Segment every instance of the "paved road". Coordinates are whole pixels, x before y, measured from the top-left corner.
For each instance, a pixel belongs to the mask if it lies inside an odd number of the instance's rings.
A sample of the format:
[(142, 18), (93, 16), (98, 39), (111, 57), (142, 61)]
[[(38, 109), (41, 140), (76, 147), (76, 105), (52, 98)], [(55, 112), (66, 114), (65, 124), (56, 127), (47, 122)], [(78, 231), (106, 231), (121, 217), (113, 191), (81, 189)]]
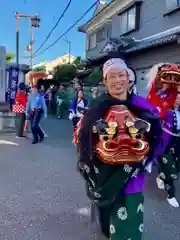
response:
[[(0, 136), (0, 140), (11, 141), (18, 145), (10, 145), (5, 142), (0, 141), (0, 212), (0, 240), (92, 240), (89, 224), (89, 217), (78, 214), (77, 210), (82, 207), (88, 207), (89, 203), (85, 195), (83, 183), (75, 169), (76, 163), (75, 152), (72, 146), (70, 137), (71, 131), (71, 126), (69, 122), (63, 120), (49, 119), (42, 124), (49, 136), (44, 143), (34, 146), (27, 140), (17, 140), (14, 136), (8, 135)], [(172, 239), (176, 240), (180, 240), (180, 210), (171, 208), (165, 200), (165, 196), (156, 188), (152, 176), (148, 181), (146, 188), (148, 192), (146, 195), (145, 217), (147, 233), (144, 240), (168, 240)], [(176, 183), (179, 185), (178, 190), (178, 196), (180, 200), (180, 184)]]

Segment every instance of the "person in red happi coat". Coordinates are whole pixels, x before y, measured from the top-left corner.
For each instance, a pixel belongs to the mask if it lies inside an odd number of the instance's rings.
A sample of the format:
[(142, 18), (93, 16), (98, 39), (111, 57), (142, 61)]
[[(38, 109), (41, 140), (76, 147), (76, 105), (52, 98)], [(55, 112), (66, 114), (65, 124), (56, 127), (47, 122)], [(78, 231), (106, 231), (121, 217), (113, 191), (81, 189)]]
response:
[(26, 117), (25, 116), (25, 112), (27, 101), (27, 97), (25, 93), (26, 87), (24, 83), (20, 83), (19, 86), (19, 90), (16, 95), (15, 99), (15, 103), (13, 107), (13, 112), (17, 113), (16, 114), (16, 135), (19, 139), (20, 138), (24, 137), (24, 125)]

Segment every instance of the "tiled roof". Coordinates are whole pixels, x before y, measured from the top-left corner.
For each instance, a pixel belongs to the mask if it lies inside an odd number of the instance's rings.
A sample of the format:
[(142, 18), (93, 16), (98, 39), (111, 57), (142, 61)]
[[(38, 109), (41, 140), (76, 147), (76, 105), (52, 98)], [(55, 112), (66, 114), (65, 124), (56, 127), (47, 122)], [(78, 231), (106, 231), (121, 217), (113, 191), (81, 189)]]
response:
[(161, 46), (161, 45), (175, 42), (178, 38), (178, 35), (176, 34), (169, 34), (171, 35), (164, 36), (157, 39), (158, 38), (149, 40), (143, 40), (140, 42), (135, 42), (131, 45), (130, 45), (123, 49), (126, 53), (129, 53), (138, 51), (154, 47)]

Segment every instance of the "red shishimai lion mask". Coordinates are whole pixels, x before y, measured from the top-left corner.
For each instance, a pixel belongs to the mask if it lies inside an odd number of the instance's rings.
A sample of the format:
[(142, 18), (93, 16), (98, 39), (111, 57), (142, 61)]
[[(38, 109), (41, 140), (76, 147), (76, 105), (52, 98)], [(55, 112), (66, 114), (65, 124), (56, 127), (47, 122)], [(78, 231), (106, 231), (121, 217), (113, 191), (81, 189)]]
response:
[(174, 86), (172, 87), (178, 88), (180, 85), (180, 65), (177, 64), (163, 63), (153, 66), (152, 68), (148, 74), (147, 79), (148, 77), (148, 87), (150, 87), (154, 84), (157, 87), (162, 85), (163, 84), (167, 84), (171, 87)]
[(163, 66), (159, 68), (158, 74), (157, 78), (158, 76), (160, 83), (172, 84), (178, 87), (180, 84), (180, 65), (174, 64), (167, 64), (163, 65)]
[(180, 86), (180, 65), (176, 64), (160, 63), (162, 64), (158, 64), (153, 67), (152, 68), (147, 76), (148, 80), (148, 86), (150, 89), (150, 91), (147, 97), (147, 98), (151, 104), (155, 106), (159, 111), (162, 118), (164, 119), (168, 110), (172, 109), (174, 106), (175, 102)]
[(93, 127), (93, 133), (98, 135), (98, 140), (95, 146), (95, 150), (98, 156), (104, 163), (111, 164), (130, 164), (142, 162), (149, 151), (149, 145), (144, 136), (146, 132), (150, 131), (150, 124), (143, 120), (137, 118), (128, 110), (126, 106), (122, 105), (112, 106), (105, 116), (104, 120), (99, 121), (97, 125)]

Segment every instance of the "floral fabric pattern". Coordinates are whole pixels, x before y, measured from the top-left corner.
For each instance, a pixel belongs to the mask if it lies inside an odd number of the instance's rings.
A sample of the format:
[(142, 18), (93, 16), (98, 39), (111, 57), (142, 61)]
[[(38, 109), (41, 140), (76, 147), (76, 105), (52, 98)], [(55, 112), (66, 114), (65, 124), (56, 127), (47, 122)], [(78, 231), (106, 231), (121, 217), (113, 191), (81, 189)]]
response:
[(127, 195), (122, 203), (119, 203), (115, 206), (110, 218), (110, 234), (111, 240), (141, 240), (143, 239), (144, 227), (143, 219), (144, 209), (144, 199), (142, 193), (137, 193), (135, 194)]

